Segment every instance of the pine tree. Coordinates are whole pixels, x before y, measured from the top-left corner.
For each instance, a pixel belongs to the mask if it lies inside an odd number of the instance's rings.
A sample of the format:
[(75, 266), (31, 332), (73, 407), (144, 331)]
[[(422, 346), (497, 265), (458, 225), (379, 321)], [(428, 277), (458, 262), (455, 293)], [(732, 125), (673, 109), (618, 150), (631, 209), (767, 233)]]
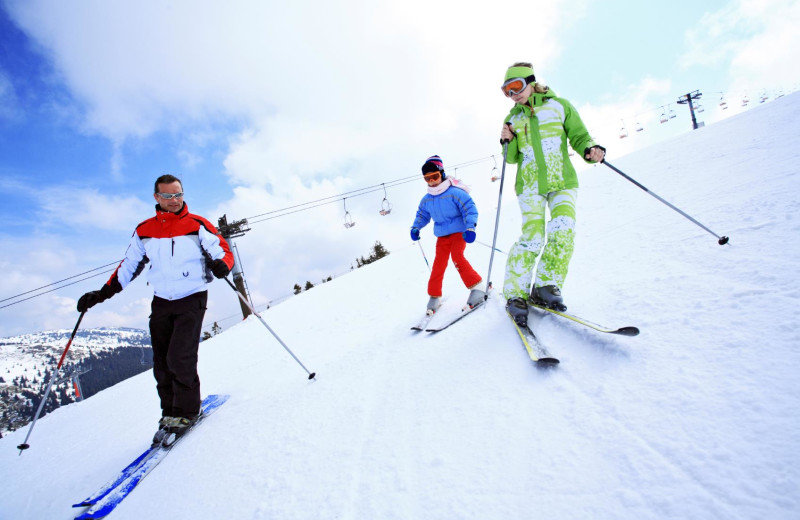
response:
[(373, 252), (371, 256), (372, 258), (374, 255), (374, 259), (377, 260), (386, 256), (391, 253), (377, 240), (373, 247)]
[(314, 287), (314, 283), (313, 285), (310, 281), (307, 281), (305, 286), (305, 290), (307, 291)]
[(293, 289), (295, 290), (293, 291), (296, 296), (298, 294), (303, 291), (299, 284), (295, 284)]

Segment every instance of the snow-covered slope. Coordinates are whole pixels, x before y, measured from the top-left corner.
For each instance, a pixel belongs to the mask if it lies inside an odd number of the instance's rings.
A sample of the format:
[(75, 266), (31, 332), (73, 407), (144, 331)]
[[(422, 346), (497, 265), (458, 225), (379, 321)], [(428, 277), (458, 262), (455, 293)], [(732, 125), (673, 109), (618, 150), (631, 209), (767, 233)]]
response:
[[(506, 319), (499, 296), (452, 328), (437, 335), (413, 335), (408, 329), (424, 309), (427, 268), (416, 244), (394, 251), (386, 258), (274, 307), (262, 315), (318, 379), (308, 382), (305, 373), (253, 317), (202, 344), (200, 370), (204, 393), (231, 393), (231, 400), (179, 446), (114, 513), (113, 518), (448, 519), (792, 519), (800, 517), (800, 422), (798, 328), (800, 226), (798, 222), (800, 95), (794, 94), (655, 148), (616, 160), (609, 142), (609, 161), (720, 234), (731, 236), (727, 247), (602, 165), (582, 172), (578, 243), (564, 294), (571, 311), (609, 326), (638, 325), (643, 332), (636, 338), (607, 337), (548, 315), (532, 325), (562, 363), (556, 370), (542, 371), (532, 365)], [(144, 373), (80, 403), (61, 408), (37, 423), (29, 450), (19, 457), (16, 448), (26, 433), (20, 430), (0, 441), (0, 518), (71, 518), (70, 504), (91, 493), (144, 448), (160, 415), (152, 377)], [(507, 251), (518, 230), (519, 219), (510, 187), (504, 196), (498, 246)], [(450, 298), (444, 312), (455, 312), (468, 295), (451, 266), (444, 286)], [(488, 269), (489, 248), (473, 244), (466, 254), (482, 274)], [(483, 206), (478, 238), (490, 242), (494, 210)], [(492, 279), (501, 284), (505, 256), (496, 254)], [(434, 243), (428, 231), (422, 243), (431, 257)]]

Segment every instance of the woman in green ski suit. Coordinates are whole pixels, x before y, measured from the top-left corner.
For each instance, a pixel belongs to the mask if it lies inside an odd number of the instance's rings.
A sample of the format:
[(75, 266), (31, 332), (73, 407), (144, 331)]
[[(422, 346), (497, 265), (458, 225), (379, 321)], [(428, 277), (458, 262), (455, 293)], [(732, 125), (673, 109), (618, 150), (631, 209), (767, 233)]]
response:
[[(576, 212), (575, 207), (578, 184), (576, 172), (569, 158), (568, 144), (589, 163), (601, 162), (606, 150), (594, 142), (576, 110), (567, 100), (560, 98), (546, 86), (536, 83), (531, 63), (516, 63), (507, 70), (502, 88), (505, 95), (514, 101), (514, 105), (504, 122), (501, 134), (501, 142), (508, 142), (506, 162), (518, 165), (515, 186), (522, 214), (522, 234), (510, 250), (506, 267), (503, 291), (510, 312), (518, 322), (527, 322), (527, 299), (560, 310), (566, 310), (560, 290), (565, 280), (574, 246)], [(545, 223), (546, 207), (550, 212), (550, 220)], [(531, 285), (534, 269), (537, 273)]]

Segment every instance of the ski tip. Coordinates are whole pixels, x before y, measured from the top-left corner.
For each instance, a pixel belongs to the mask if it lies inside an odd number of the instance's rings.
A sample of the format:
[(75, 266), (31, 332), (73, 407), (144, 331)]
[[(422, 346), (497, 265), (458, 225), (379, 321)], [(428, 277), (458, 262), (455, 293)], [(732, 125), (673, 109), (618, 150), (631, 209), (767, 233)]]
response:
[(537, 360), (537, 366), (544, 368), (553, 368), (559, 365), (561, 361), (556, 358), (550, 357), (545, 358), (541, 358)]
[(630, 326), (628, 327), (623, 327), (613, 332), (615, 334), (626, 336), (637, 336), (640, 332), (637, 327)]

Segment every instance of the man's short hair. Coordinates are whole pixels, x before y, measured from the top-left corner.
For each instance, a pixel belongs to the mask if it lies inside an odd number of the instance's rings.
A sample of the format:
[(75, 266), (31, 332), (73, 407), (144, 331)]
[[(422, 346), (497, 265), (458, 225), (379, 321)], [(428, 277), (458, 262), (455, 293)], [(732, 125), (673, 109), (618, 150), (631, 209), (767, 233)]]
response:
[(170, 174), (166, 174), (157, 178), (154, 185), (154, 194), (159, 192), (158, 184), (170, 184), (176, 182), (180, 183), (182, 189), (182, 183), (180, 179)]

